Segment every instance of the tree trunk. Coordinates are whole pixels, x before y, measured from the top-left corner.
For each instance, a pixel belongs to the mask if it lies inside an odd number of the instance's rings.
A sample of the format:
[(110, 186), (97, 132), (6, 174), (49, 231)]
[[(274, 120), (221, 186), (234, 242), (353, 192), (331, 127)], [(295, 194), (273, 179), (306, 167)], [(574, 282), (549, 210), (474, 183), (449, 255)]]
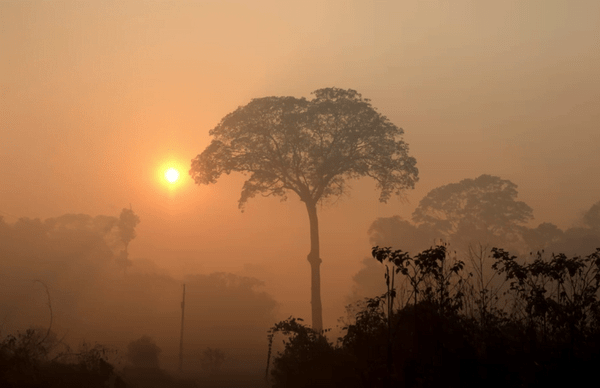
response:
[(320, 265), (321, 263), (319, 241), (318, 221), (316, 203), (306, 201), (305, 203), (308, 211), (310, 226), (310, 232), (311, 250), (307, 258), (311, 267), (311, 297), (312, 319), (312, 328), (320, 333), (323, 329), (322, 308), (320, 288)]

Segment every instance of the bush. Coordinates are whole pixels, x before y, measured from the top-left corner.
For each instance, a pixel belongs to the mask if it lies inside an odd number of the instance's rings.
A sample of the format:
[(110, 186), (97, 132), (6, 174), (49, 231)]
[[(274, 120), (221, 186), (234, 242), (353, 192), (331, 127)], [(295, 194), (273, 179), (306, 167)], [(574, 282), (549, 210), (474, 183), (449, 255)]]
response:
[(13, 387), (37, 387), (41, 386), (50, 388), (67, 386), (104, 387), (110, 384), (116, 387), (124, 386), (122, 379), (115, 373), (114, 368), (108, 360), (110, 354), (115, 353), (101, 345), (91, 346), (85, 343), (80, 347), (79, 352), (74, 353), (65, 345), (63, 351), (58, 352), (57, 348), (59, 344), (52, 333), (48, 331), (44, 332), (38, 329), (29, 329), (23, 333), (19, 332), (14, 335), (7, 336), (0, 343), (0, 386)]
[[(581, 385), (588, 379), (593, 379), (594, 367), (600, 360), (600, 249), (588, 256), (568, 258), (561, 254), (544, 259), (540, 253), (532, 262), (519, 263), (517, 258), (500, 249), (492, 249), (496, 275), (504, 275), (508, 284), (502, 297), (506, 304), (503, 308), (495, 304), (497, 290), (480, 289), (472, 284), (470, 274), (463, 274), (465, 264), (448, 256), (444, 246), (438, 246), (411, 257), (406, 252), (374, 247), (373, 258), (386, 265), (385, 280), (387, 293), (367, 300), (336, 345), (328, 342), (323, 333), (318, 333), (292, 318), (274, 325), (269, 335), (270, 345), (276, 332), (286, 334), (285, 349), (274, 358), (272, 375), (275, 387), (325, 386), (330, 387), (415, 387), (508, 386), (541, 387), (560, 384)], [(397, 283), (404, 285), (408, 298), (397, 299)]]
[(142, 336), (142, 337), (129, 343), (127, 347), (127, 359), (135, 368), (150, 369), (159, 369), (159, 361), (158, 356), (161, 350), (149, 336)]

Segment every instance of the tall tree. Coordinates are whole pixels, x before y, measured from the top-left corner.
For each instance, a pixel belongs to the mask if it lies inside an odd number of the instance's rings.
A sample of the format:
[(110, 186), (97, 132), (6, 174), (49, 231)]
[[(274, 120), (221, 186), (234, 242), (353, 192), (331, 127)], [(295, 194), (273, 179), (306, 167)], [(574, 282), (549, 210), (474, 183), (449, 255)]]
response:
[(247, 200), (258, 194), (265, 196), (279, 196), (286, 200), (288, 192), (294, 192), (306, 206), (310, 225), (311, 250), (307, 257), (311, 267), (312, 329), (323, 330), (320, 288), (320, 259), (317, 204), (328, 198), (340, 196), (347, 190), (346, 180), (368, 176), (374, 179), (380, 192), (380, 201), (385, 202), (393, 195), (400, 195), (405, 189), (412, 188), (418, 179), (416, 160), (408, 155), (408, 146), (401, 138), (403, 130), (393, 124), (356, 91), (333, 88), (315, 90), (313, 100), (291, 97), (268, 97), (255, 99), (224, 117), (210, 133), (214, 137), (207, 148), (192, 161), (190, 174), (197, 184), (214, 184), (223, 173), (239, 172), (249, 176), (243, 186), (239, 206), (242, 210)]

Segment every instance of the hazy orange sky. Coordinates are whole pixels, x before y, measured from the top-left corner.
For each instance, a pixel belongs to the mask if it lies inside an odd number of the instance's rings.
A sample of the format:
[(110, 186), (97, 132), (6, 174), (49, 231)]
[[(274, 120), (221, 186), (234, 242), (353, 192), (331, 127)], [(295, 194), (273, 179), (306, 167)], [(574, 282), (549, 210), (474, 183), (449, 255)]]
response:
[[(293, 196), (284, 204), (273, 198), (251, 199), (243, 214), (237, 208), (243, 177), (231, 175), (208, 187), (195, 186), (187, 174), (191, 160), (211, 142), (208, 133), (223, 116), (256, 97), (286, 95), (310, 98), (311, 91), (331, 86), (356, 89), (395, 124), (403, 128), (421, 178), (406, 200), (380, 204), (372, 182), (355, 181), (351, 195), (321, 210), (322, 284), (326, 326), (334, 325), (361, 259), (371, 253), (366, 231), (374, 218), (399, 214), (408, 218), (422, 197), (432, 188), (487, 173), (511, 180), (519, 186), (519, 198), (534, 208), (535, 224), (548, 221), (567, 228), (600, 197), (600, 1), (299, 1), (24, 1), (3, 0), (0, 6), (0, 214), (10, 223), (21, 217), (44, 218), (70, 213), (117, 215), (130, 204), (142, 220), (130, 248), (130, 256), (151, 259), (178, 276), (186, 272), (233, 271), (267, 280), (268, 290), (283, 302), (282, 315), (309, 316), (308, 220), (304, 206)], [(168, 163), (181, 167), (183, 182), (169, 187), (159, 175)]]

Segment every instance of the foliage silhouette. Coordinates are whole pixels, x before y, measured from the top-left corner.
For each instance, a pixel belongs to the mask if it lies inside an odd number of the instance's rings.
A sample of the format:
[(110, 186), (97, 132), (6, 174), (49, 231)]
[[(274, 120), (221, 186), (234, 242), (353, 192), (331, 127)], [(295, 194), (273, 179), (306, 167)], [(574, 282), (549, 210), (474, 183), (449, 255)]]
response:
[(600, 233), (600, 200), (594, 204), (588, 210), (583, 216), (583, 221), (586, 226)]
[[(498, 290), (488, 288), (489, 284), (466, 273), (464, 263), (449, 254), (447, 247), (441, 245), (412, 256), (403, 251), (373, 247), (373, 258), (386, 265), (385, 283), (388, 289), (384, 294), (367, 300), (336, 345), (291, 318), (275, 326), (268, 339), (272, 342), (275, 330), (290, 334), (284, 352), (275, 357), (272, 375), (276, 387), (282, 387), (298, 378), (306, 386), (349, 387), (424, 387), (503, 386), (545, 387), (551, 385), (582, 385), (594, 378), (595, 365), (600, 361), (600, 249), (585, 257), (556, 254), (546, 259), (541, 251), (533, 260), (520, 260), (502, 249), (492, 248), (493, 270), (497, 276), (505, 278), (508, 286), (500, 297), (508, 302), (503, 308), (492, 302)], [(399, 303), (394, 284), (404, 277), (412, 290), (411, 297)], [(483, 246), (480, 253), (488, 251)]]
[(420, 252), (428, 248), (436, 242), (436, 237), (439, 241), (440, 236), (425, 228), (414, 224), (406, 220), (399, 216), (393, 216), (391, 217), (381, 217), (376, 219), (370, 226), (368, 230), (369, 239), (371, 246), (378, 246), (401, 247), (406, 251), (410, 253)]
[(600, 245), (600, 202), (596, 202), (586, 211), (582, 214), (575, 225), (563, 231), (556, 226), (550, 223), (541, 223), (537, 228), (525, 228), (523, 231), (523, 238), (529, 250), (534, 252), (543, 250), (547, 252), (561, 253), (574, 256), (583, 255), (592, 251)]
[[(530, 207), (517, 199), (517, 186), (508, 180), (488, 175), (482, 175), (475, 179), (467, 179), (433, 189), (423, 198), (413, 213), (412, 221), (406, 220), (399, 216), (377, 218), (370, 226), (368, 232), (371, 246), (402, 247), (403, 250), (412, 254), (423, 251), (432, 245), (444, 242), (451, 244), (454, 250), (463, 255), (469, 255), (472, 248), (479, 246), (501, 246), (520, 253), (527, 252), (531, 246), (548, 246), (551, 238), (556, 244), (560, 239), (561, 230), (550, 224), (544, 224), (536, 229), (528, 229), (524, 223), (532, 218), (532, 211)], [(357, 275), (353, 289), (354, 297), (372, 295), (377, 289), (373, 284), (382, 274), (371, 264), (367, 261)], [(370, 289), (372, 294), (365, 294)]]
[(129, 244), (136, 236), (135, 228), (140, 221), (140, 218), (130, 209), (123, 209), (119, 217), (117, 224), (119, 238), (123, 246), (116, 260), (118, 265), (120, 265), (124, 270), (132, 265), (131, 260), (127, 257), (129, 256), (128, 249)]
[(535, 250), (545, 250), (560, 242), (564, 239), (564, 232), (554, 224), (545, 222), (540, 224), (535, 228), (527, 228), (523, 230), (523, 239), (529, 248)]
[(380, 192), (380, 201), (385, 202), (394, 194), (399, 196), (405, 189), (413, 188), (417, 178), (416, 160), (408, 155), (408, 145), (399, 138), (404, 132), (372, 107), (370, 101), (351, 89), (326, 88), (314, 91), (314, 99), (287, 97), (268, 97), (255, 99), (224, 117), (210, 133), (214, 138), (206, 149), (192, 161), (189, 173), (197, 184), (214, 184), (223, 173), (239, 172), (249, 176), (242, 189), (239, 206), (242, 210), (247, 200), (258, 194), (265, 196), (278, 196), (285, 200), (289, 192), (294, 192), (306, 206), (310, 224), (311, 250), (308, 257), (311, 268), (311, 288), (312, 328), (322, 330), (322, 312), (320, 288), (320, 252), (317, 211), (317, 205), (327, 199), (338, 197), (348, 191), (347, 180), (368, 176), (374, 179)]
[[(451, 240), (455, 246), (459, 244), (459, 239), (488, 243), (491, 237), (497, 243), (513, 245), (521, 240), (520, 233), (523, 224), (533, 218), (531, 209), (525, 202), (515, 200), (518, 194), (516, 184), (498, 177), (484, 174), (474, 179), (465, 179), (457, 183), (453, 183), (431, 190), (421, 201), (413, 213), (413, 221), (418, 225), (435, 232), (437, 237)], [(468, 245), (468, 241), (464, 241), (461, 245)]]
[(128, 360), (135, 368), (152, 369), (159, 369), (159, 363), (158, 356), (161, 350), (149, 336), (143, 336), (138, 339), (130, 342), (127, 347), (127, 353), (126, 355)]
[[(409, 299), (412, 297), (414, 307), (420, 302), (427, 302), (436, 307), (440, 314), (455, 313), (461, 308), (464, 295), (460, 288), (463, 283), (463, 279), (454, 280), (464, 268), (464, 262), (448, 257), (446, 245), (439, 245), (433, 248), (428, 249), (411, 258), (408, 253), (401, 250), (394, 251), (389, 248), (373, 247), (372, 256), (381, 263), (387, 262), (393, 264), (393, 273), (404, 275), (408, 280), (411, 287), (411, 293)], [(396, 294), (393, 288), (388, 291), (392, 300)], [(386, 284), (389, 283), (390, 274), (386, 273)]]
[(290, 317), (274, 325), (268, 332), (269, 349), (266, 374), (268, 379), (273, 340), (276, 333), (280, 332), (287, 337), (284, 341), (285, 349), (275, 357), (271, 374), (273, 382), (272, 388), (296, 388), (316, 386), (342, 386), (353, 387), (352, 375), (348, 369), (350, 364), (341, 348), (328, 341), (324, 334), (329, 330), (318, 332), (302, 324), (303, 319)]
[[(135, 236), (135, 228), (139, 222), (139, 218), (131, 209), (122, 209), (119, 217), (101, 215), (94, 217), (83, 214), (67, 214), (45, 220), (22, 218), (11, 225), (0, 219), (0, 256), (5, 262), (7, 272), (18, 274), (25, 272), (35, 273), (48, 284), (52, 284), (52, 280), (60, 279), (66, 282), (76, 283), (82, 278), (81, 274), (100, 274), (99, 267), (109, 263), (115, 263), (121, 266), (128, 266), (127, 247)], [(65, 266), (57, 273), (50, 263), (57, 263), (73, 262), (73, 265)], [(72, 274), (67, 270), (73, 267)]]
[(505, 276), (510, 283), (510, 290), (515, 292), (519, 297), (520, 317), (524, 320), (523, 324), (530, 330), (540, 333), (544, 342), (551, 341), (568, 346), (572, 352), (576, 352), (585, 338), (600, 327), (600, 301), (597, 294), (600, 289), (600, 248), (595, 252), (585, 257), (577, 257), (567, 258), (564, 254), (552, 255), (551, 260), (544, 260), (540, 252), (532, 263), (519, 264), (516, 257), (501, 249), (493, 248), (495, 261), (493, 268)]
[(0, 386), (13, 387), (62, 387), (66, 386), (105, 387), (109, 385), (116, 387), (125, 387), (122, 379), (116, 372), (114, 367), (109, 361), (109, 357), (115, 352), (99, 344), (93, 345), (83, 343), (80, 347), (78, 352), (74, 352), (67, 346), (56, 340), (56, 336), (52, 332), (49, 336), (45, 329), (29, 329), (24, 332), (6, 336), (0, 343)]

